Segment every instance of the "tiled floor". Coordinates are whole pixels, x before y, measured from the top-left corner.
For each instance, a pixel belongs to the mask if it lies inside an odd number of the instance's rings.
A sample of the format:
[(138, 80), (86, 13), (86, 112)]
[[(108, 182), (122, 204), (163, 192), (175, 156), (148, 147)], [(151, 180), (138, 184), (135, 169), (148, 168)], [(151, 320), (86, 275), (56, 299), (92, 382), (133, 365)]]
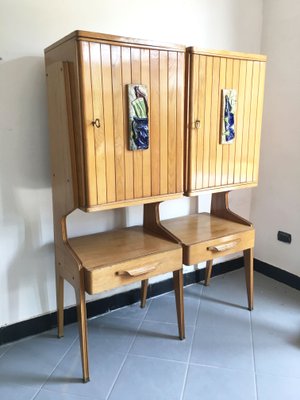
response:
[(178, 340), (174, 297), (172, 292), (148, 302), (146, 309), (141, 310), (137, 304), (88, 321), (91, 382), (85, 384), (81, 383), (81, 364), (76, 325), (66, 326), (64, 339), (57, 339), (55, 330), (0, 348), (0, 400), (104, 400), (149, 399), (180, 400), (249, 400), (300, 400), (300, 293), (260, 274), (255, 274), (255, 310), (250, 313), (246, 308), (246, 294), (243, 269), (212, 279), (210, 288), (197, 283), (185, 289), (186, 341)]

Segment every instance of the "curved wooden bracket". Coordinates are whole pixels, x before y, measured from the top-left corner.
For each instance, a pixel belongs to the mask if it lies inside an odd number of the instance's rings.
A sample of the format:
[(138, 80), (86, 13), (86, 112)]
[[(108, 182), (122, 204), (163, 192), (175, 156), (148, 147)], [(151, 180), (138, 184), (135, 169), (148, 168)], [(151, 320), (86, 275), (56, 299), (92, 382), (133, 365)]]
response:
[(214, 193), (212, 194), (211, 203), (211, 214), (221, 218), (249, 226), (253, 226), (252, 223), (231, 211), (229, 208), (229, 191), (225, 191), (227, 192)]

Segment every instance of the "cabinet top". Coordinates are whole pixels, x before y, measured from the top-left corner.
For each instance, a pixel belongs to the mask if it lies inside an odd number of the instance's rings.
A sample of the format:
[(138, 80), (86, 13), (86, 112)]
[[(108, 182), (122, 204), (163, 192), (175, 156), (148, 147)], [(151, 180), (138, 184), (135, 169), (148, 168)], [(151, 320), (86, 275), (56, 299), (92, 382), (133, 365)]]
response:
[(190, 54), (196, 54), (203, 55), (220, 57), (229, 58), (242, 59), (252, 61), (259, 61), (266, 62), (267, 58), (265, 55), (239, 52), (228, 51), (224, 50), (218, 50), (206, 49), (195, 47), (188, 47), (187, 50)]
[(76, 30), (49, 46), (44, 50), (46, 53), (51, 50), (65, 42), (70, 40), (85, 41), (93, 41), (112, 44), (132, 46), (166, 50), (181, 52), (185, 52), (185, 46), (181, 45), (162, 42), (156, 42), (151, 40), (131, 38), (127, 37), (111, 35), (111, 34), (98, 33), (79, 30)]

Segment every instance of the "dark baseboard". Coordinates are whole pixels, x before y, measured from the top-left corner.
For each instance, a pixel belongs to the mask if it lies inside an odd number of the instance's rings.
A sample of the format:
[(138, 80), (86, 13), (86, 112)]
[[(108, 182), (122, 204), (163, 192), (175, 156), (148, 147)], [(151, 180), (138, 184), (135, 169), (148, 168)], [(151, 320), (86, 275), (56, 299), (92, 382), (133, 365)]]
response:
[[(45, 315), (0, 328), (0, 345), (18, 340), (30, 336), (41, 333), (54, 328), (57, 326), (56, 311)], [(127, 292), (120, 293), (109, 297), (93, 301), (87, 303), (87, 314), (88, 318), (94, 317), (122, 307), (136, 303), (140, 300), (140, 289), (134, 289)], [(243, 257), (214, 265), (211, 276), (215, 276), (239, 269), (243, 266)], [(173, 290), (172, 278), (149, 285), (148, 290), (148, 298), (157, 296)], [(184, 274), (184, 286), (189, 285), (204, 280), (204, 269), (194, 271)], [(64, 310), (64, 319), (65, 325), (73, 323), (77, 321), (76, 307), (74, 306)]]
[(259, 272), (275, 280), (285, 284), (289, 286), (298, 290), (300, 290), (300, 277), (291, 273), (269, 264), (264, 262), (257, 259), (254, 259), (254, 267), (255, 271)]

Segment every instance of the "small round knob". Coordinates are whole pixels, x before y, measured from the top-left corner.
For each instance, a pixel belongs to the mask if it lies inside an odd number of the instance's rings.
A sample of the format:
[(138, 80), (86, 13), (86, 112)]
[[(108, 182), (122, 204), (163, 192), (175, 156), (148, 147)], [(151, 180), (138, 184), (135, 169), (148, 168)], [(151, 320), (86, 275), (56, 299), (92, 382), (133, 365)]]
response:
[(97, 127), (95, 128), (100, 128), (100, 121), (98, 117), (97, 119), (96, 119), (93, 121), (92, 122), (93, 126)]

